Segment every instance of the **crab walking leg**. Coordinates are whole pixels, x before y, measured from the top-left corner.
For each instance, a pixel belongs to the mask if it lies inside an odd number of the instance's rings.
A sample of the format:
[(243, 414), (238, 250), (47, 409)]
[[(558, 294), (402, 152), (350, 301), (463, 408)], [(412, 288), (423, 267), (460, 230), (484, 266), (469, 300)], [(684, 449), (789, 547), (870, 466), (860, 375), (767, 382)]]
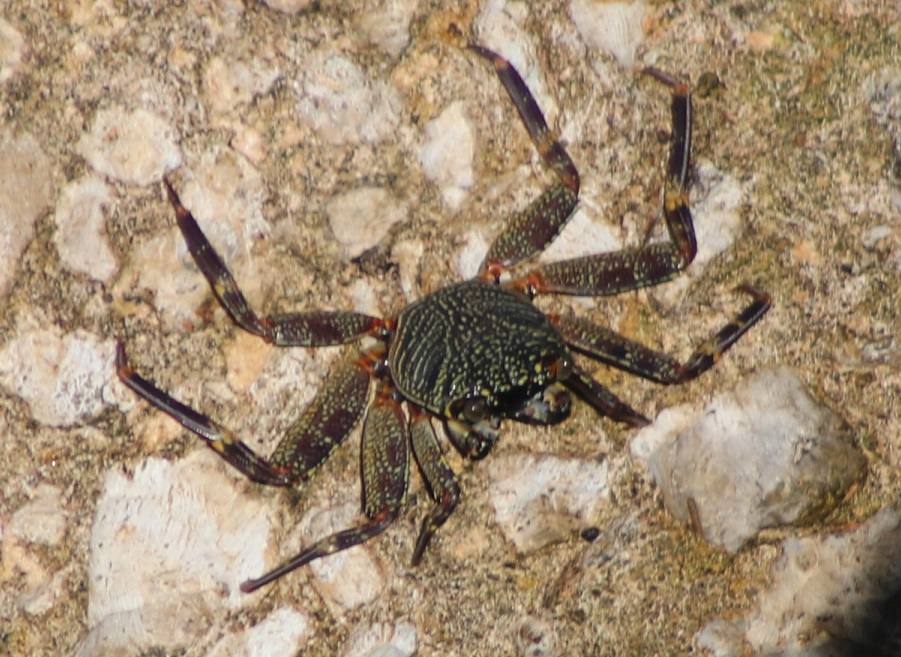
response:
[(190, 252), (198, 267), (208, 281), (216, 298), (237, 324), (247, 331), (279, 346), (305, 346), (312, 347), (344, 344), (368, 335), (374, 335), (383, 331), (384, 322), (379, 318), (353, 312), (335, 312), (319, 311), (258, 317), (249, 305), (233, 277), (203, 233), (191, 213), (185, 208), (168, 180), (164, 180), (169, 200), (175, 211), (178, 224)]
[(276, 486), (289, 486), (305, 478), (328, 457), (350, 432), (361, 416), (367, 400), (370, 374), (361, 362), (348, 363), (330, 378), (323, 389), (289, 430), (277, 449), (273, 459), (267, 460), (256, 453), (227, 428), (173, 398), (133, 371), (127, 363), (124, 347), (120, 342), (117, 348), (117, 373), (123, 383), (145, 400), (202, 438), (207, 445), (227, 462), (254, 482)]
[(516, 108), (525, 127), (543, 159), (559, 178), (560, 182), (553, 184), (523, 211), (516, 214), (491, 246), (483, 264), (483, 277), (487, 279), (497, 279), (502, 271), (538, 253), (554, 240), (570, 218), (577, 204), (580, 182), (578, 173), (573, 162), (563, 146), (548, 127), (545, 119), (533, 96), (517, 71), (508, 61), (489, 49), (476, 45), (468, 45), (469, 49), (493, 63), (496, 73)]
[(623, 402), (605, 387), (598, 382), (586, 371), (578, 366), (574, 366), (572, 373), (563, 383), (588, 403), (600, 414), (615, 421), (626, 423), (634, 427), (641, 427), (650, 424), (649, 420)]
[(447, 520), (457, 505), (460, 497), (460, 489), (453, 472), (445, 460), (433, 428), (427, 414), (417, 407), (410, 405), (411, 419), (411, 442), (413, 453), (431, 497), (436, 504), (424, 519), (414, 550), (411, 562), (413, 566), (418, 565), (433, 535)]
[(566, 316), (551, 316), (552, 321), (569, 345), (595, 359), (649, 380), (662, 384), (674, 384), (691, 380), (712, 367), (722, 354), (727, 350), (752, 326), (761, 319), (771, 306), (771, 296), (748, 286), (741, 286), (738, 290), (751, 296), (754, 300), (724, 327), (696, 348), (684, 364), (673, 357), (634, 342), (610, 330), (585, 320)]
[(580, 257), (541, 266), (509, 285), (532, 296), (541, 293), (559, 293), (588, 296), (613, 295), (667, 281), (686, 268), (696, 255), (697, 246), (689, 204), (689, 174), (691, 154), (692, 104), (688, 86), (655, 69), (647, 69), (643, 72), (668, 85), (672, 93), (671, 107), (673, 139), (669, 155), (664, 196), (663, 211), (670, 238), (668, 243), (646, 245), (621, 251)]
[(362, 415), (369, 397), (369, 382), (371, 378), (373, 364), (368, 358), (364, 357), (346, 364), (330, 375), (325, 384), (299, 418), (288, 430), (274, 451), (270, 460), (277, 467), (290, 473), (293, 481), (306, 480), (342, 444)]
[(355, 527), (336, 533), (317, 542), (288, 561), (258, 578), (245, 581), (240, 585), (243, 592), (251, 592), (316, 559), (336, 553), (367, 541), (384, 531), (396, 517), (405, 500), (409, 476), (409, 459), (408, 436), (405, 418), (391, 384), (387, 382), (369, 410), (364, 424), (361, 451), (361, 465), (363, 484), (364, 512), (369, 521)]

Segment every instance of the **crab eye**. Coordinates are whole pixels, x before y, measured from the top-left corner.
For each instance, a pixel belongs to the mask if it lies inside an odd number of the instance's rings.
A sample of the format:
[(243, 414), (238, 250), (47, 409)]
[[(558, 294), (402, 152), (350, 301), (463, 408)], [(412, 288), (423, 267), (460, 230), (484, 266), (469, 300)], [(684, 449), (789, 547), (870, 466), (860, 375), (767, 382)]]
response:
[(568, 378), (572, 373), (574, 366), (574, 362), (570, 354), (564, 354), (556, 363), (556, 381), (562, 381)]
[(488, 408), (486, 400), (482, 397), (476, 397), (465, 400), (463, 408), (463, 415), (468, 422), (475, 423), (481, 421), (487, 416)]

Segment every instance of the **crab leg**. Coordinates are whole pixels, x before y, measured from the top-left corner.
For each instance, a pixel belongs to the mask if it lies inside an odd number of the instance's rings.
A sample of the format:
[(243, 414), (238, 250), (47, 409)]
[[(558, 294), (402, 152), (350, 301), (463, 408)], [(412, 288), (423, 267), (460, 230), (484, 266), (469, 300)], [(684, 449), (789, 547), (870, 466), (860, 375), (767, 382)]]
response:
[(570, 217), (577, 204), (580, 182), (578, 173), (573, 162), (563, 146), (549, 128), (544, 117), (533, 96), (517, 71), (508, 61), (487, 48), (471, 44), (467, 48), (493, 63), (500, 80), (516, 108), (525, 127), (543, 159), (561, 180), (552, 185), (523, 211), (515, 215), (506, 228), (496, 239), (483, 262), (483, 278), (496, 280), (502, 271), (542, 251), (559, 233)]
[(616, 397), (613, 393), (599, 383), (587, 371), (575, 365), (572, 372), (563, 383), (588, 403), (599, 413), (616, 421), (625, 423), (635, 427), (641, 427), (650, 424), (649, 420)]
[(396, 517), (405, 500), (409, 474), (408, 434), (404, 415), (390, 381), (386, 383), (378, 397), (369, 410), (364, 424), (361, 451), (361, 463), (363, 486), (364, 513), (369, 520), (357, 526), (334, 534), (315, 543), (288, 561), (258, 578), (247, 580), (241, 584), (241, 590), (247, 594), (314, 560), (349, 548), (367, 541), (384, 531)]
[(374, 335), (383, 331), (384, 322), (379, 318), (353, 312), (330, 312), (322, 311), (277, 315), (260, 318), (251, 308), (230, 272), (203, 233), (191, 213), (182, 205), (178, 196), (168, 180), (164, 180), (169, 200), (175, 211), (178, 224), (190, 252), (198, 267), (208, 281), (216, 298), (236, 323), (247, 331), (279, 346), (303, 346), (314, 347), (344, 344), (367, 335)]
[(655, 382), (668, 385), (691, 380), (710, 368), (741, 336), (767, 312), (771, 304), (771, 296), (748, 286), (741, 286), (738, 290), (752, 296), (753, 301), (724, 327), (696, 348), (685, 364), (670, 356), (632, 341), (610, 330), (581, 319), (558, 315), (549, 317), (570, 346), (602, 362)]
[(617, 252), (597, 254), (543, 265), (509, 285), (532, 296), (542, 293), (559, 293), (588, 296), (613, 295), (667, 281), (684, 269), (695, 257), (697, 248), (692, 219), (688, 203), (689, 169), (691, 154), (692, 111), (691, 95), (688, 86), (655, 69), (645, 69), (644, 73), (667, 85), (672, 93), (671, 107), (673, 140), (669, 156), (663, 210), (670, 239), (669, 243), (647, 245)]
[(444, 459), (433, 428), (427, 414), (417, 407), (410, 405), (411, 413), (411, 444), (415, 458), (431, 496), (436, 504), (423, 521), (411, 562), (413, 566), (418, 565), (433, 535), (447, 520), (459, 501), (460, 491), (453, 472)]
[(362, 414), (368, 395), (370, 372), (362, 359), (345, 365), (335, 373), (293, 426), (288, 430), (271, 459), (267, 460), (256, 453), (227, 428), (178, 401), (133, 371), (127, 362), (123, 344), (117, 345), (117, 373), (123, 383), (145, 400), (202, 438), (207, 445), (227, 462), (254, 482), (276, 486), (287, 486), (307, 478), (334, 450), (347, 436)]

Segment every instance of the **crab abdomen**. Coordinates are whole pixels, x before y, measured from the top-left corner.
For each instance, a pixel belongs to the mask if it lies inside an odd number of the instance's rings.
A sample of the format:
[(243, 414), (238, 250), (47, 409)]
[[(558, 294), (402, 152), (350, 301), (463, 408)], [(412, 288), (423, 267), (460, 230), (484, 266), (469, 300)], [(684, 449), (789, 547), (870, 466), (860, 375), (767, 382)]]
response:
[(389, 351), (389, 366), (395, 385), (407, 399), (437, 414), (444, 414), (449, 403), (477, 396), (483, 396), (496, 413), (516, 405), (550, 383), (553, 377), (548, 367), (566, 355), (567, 349), (563, 339), (544, 314), (522, 295), (491, 283), (475, 280), (452, 285), (437, 291), (410, 305), (401, 312)]

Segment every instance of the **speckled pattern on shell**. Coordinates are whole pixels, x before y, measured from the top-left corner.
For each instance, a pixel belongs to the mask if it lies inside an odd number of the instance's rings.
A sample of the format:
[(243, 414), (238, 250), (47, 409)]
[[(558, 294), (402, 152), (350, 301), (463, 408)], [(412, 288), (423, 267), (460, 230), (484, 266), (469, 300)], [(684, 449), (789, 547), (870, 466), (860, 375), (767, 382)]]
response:
[(546, 367), (568, 352), (563, 339), (545, 316), (520, 294), (483, 281), (470, 281), (444, 288), (407, 307), (398, 318), (398, 326), (389, 351), (389, 364), (395, 384), (405, 397), (436, 413), (443, 413), (448, 403), (475, 395), (483, 395), (490, 404), (512, 404), (529, 396), (549, 383), (551, 377)]

